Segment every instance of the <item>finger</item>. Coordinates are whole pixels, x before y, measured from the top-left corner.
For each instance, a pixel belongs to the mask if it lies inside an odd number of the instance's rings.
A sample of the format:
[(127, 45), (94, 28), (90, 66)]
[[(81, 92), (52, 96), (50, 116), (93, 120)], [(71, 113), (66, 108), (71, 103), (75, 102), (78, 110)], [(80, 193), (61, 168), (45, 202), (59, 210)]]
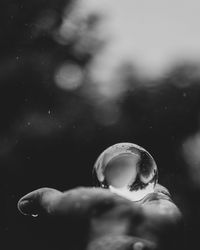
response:
[(171, 197), (171, 196), (167, 188), (157, 183), (155, 187), (155, 192), (157, 193), (161, 193), (169, 197)]
[(122, 198), (117, 196), (113, 194), (107, 190), (96, 188), (79, 188), (81, 187), (69, 190), (63, 193), (57, 190), (50, 188), (41, 188), (31, 192), (21, 198), (18, 203), (18, 208), (21, 213), (25, 215), (37, 215), (41, 213), (44, 213), (60, 215), (66, 215), (74, 213), (80, 213), (85, 214), (98, 207), (104, 209), (113, 207), (115, 203), (121, 203)]
[(107, 236), (104, 236), (96, 239), (88, 243), (87, 250), (92, 250), (96, 249), (101, 250), (114, 250), (118, 249), (123, 250), (153, 250), (157, 249), (157, 247), (155, 243), (153, 242), (142, 238), (129, 236), (125, 235), (111, 235)]
[(20, 212), (25, 215), (29, 215), (36, 216), (39, 214), (44, 213), (51, 214), (56, 206), (56, 205), (60, 198), (62, 193), (59, 191), (55, 189), (49, 188), (41, 188), (39, 189), (31, 192), (24, 196), (19, 200), (17, 205)]
[(100, 188), (94, 188), (80, 187), (78, 188), (72, 189), (63, 193), (57, 204), (56, 208), (55, 213), (61, 215), (69, 215), (90, 216), (91, 214), (96, 217), (97, 217), (116, 208), (120, 209), (124, 209), (126, 211), (130, 211), (130, 213), (140, 213), (138, 210), (138, 206), (130, 201), (124, 198), (113, 193), (108, 190)]
[(92, 210), (98, 207), (104, 209), (113, 207), (116, 199), (116, 195), (114, 195), (110, 192), (108, 190), (104, 190), (96, 188), (77, 188), (67, 191), (63, 193), (51, 188), (41, 188), (30, 193), (21, 198), (18, 203), (18, 207), (19, 211), (25, 215), (30, 215), (34, 216), (42, 213), (61, 215), (67, 216), (73, 214), (88, 214)]

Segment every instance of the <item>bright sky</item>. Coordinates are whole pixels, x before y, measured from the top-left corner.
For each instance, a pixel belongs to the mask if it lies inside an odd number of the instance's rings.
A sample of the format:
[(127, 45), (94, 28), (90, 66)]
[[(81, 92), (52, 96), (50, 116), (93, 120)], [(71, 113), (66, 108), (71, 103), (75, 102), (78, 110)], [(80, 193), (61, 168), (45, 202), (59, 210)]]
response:
[(135, 63), (141, 69), (142, 73), (152, 76), (158, 76), (164, 72), (168, 66), (172, 65), (172, 63), (178, 60), (200, 60), (200, 1), (198, 0), (82, 0), (84, 8), (88, 11), (99, 10), (108, 17), (104, 22), (102, 32), (111, 39), (109, 44), (103, 52), (97, 56), (94, 62), (94, 74), (99, 78), (103, 78), (100, 80), (106, 81), (113, 77), (113, 71), (121, 62), (129, 60)]

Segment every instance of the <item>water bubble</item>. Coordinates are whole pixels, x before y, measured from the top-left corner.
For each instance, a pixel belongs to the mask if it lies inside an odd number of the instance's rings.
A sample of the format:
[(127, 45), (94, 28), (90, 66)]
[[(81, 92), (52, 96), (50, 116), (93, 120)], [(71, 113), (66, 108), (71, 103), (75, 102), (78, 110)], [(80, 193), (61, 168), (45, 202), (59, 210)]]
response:
[(143, 148), (135, 144), (131, 143), (118, 143), (104, 150), (98, 158), (94, 166), (94, 177), (97, 185), (103, 188), (107, 188), (111, 191), (128, 199), (132, 201), (136, 201), (140, 200), (150, 193), (153, 193), (156, 184), (158, 180), (158, 173), (157, 166), (152, 156)]

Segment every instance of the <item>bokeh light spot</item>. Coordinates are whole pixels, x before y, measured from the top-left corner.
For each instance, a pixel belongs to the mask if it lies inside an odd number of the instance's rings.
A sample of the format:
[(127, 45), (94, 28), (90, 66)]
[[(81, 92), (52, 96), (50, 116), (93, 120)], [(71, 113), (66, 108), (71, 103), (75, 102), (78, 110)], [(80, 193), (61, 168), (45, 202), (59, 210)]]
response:
[(65, 63), (59, 68), (55, 74), (55, 79), (56, 85), (62, 89), (67, 90), (74, 90), (81, 86), (83, 77), (83, 73), (80, 67), (77, 65), (69, 63)]
[(183, 144), (182, 150), (183, 156), (188, 166), (188, 172), (191, 179), (195, 185), (200, 186), (200, 132), (199, 132), (194, 135), (187, 138)]

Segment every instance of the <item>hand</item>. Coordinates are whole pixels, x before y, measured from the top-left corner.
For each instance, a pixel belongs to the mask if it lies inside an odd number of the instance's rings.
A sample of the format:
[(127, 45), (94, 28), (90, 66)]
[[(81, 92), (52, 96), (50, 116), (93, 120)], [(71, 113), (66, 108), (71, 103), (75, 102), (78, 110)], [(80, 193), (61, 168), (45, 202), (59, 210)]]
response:
[(149, 195), (139, 202), (133, 202), (128, 200), (113, 193), (106, 189), (96, 188), (78, 188), (67, 191), (63, 193), (57, 190), (49, 188), (41, 188), (30, 193), (21, 198), (18, 203), (18, 207), (22, 214), (27, 215), (39, 215), (41, 221), (44, 226), (44, 235), (53, 241), (56, 249), (68, 249), (72, 250), (82, 249), (93, 250), (140, 249), (155, 249), (170, 246), (170, 249), (174, 249), (171, 240), (178, 232), (181, 222), (181, 213), (171, 200), (168, 192), (164, 187), (157, 185), (155, 192)]

